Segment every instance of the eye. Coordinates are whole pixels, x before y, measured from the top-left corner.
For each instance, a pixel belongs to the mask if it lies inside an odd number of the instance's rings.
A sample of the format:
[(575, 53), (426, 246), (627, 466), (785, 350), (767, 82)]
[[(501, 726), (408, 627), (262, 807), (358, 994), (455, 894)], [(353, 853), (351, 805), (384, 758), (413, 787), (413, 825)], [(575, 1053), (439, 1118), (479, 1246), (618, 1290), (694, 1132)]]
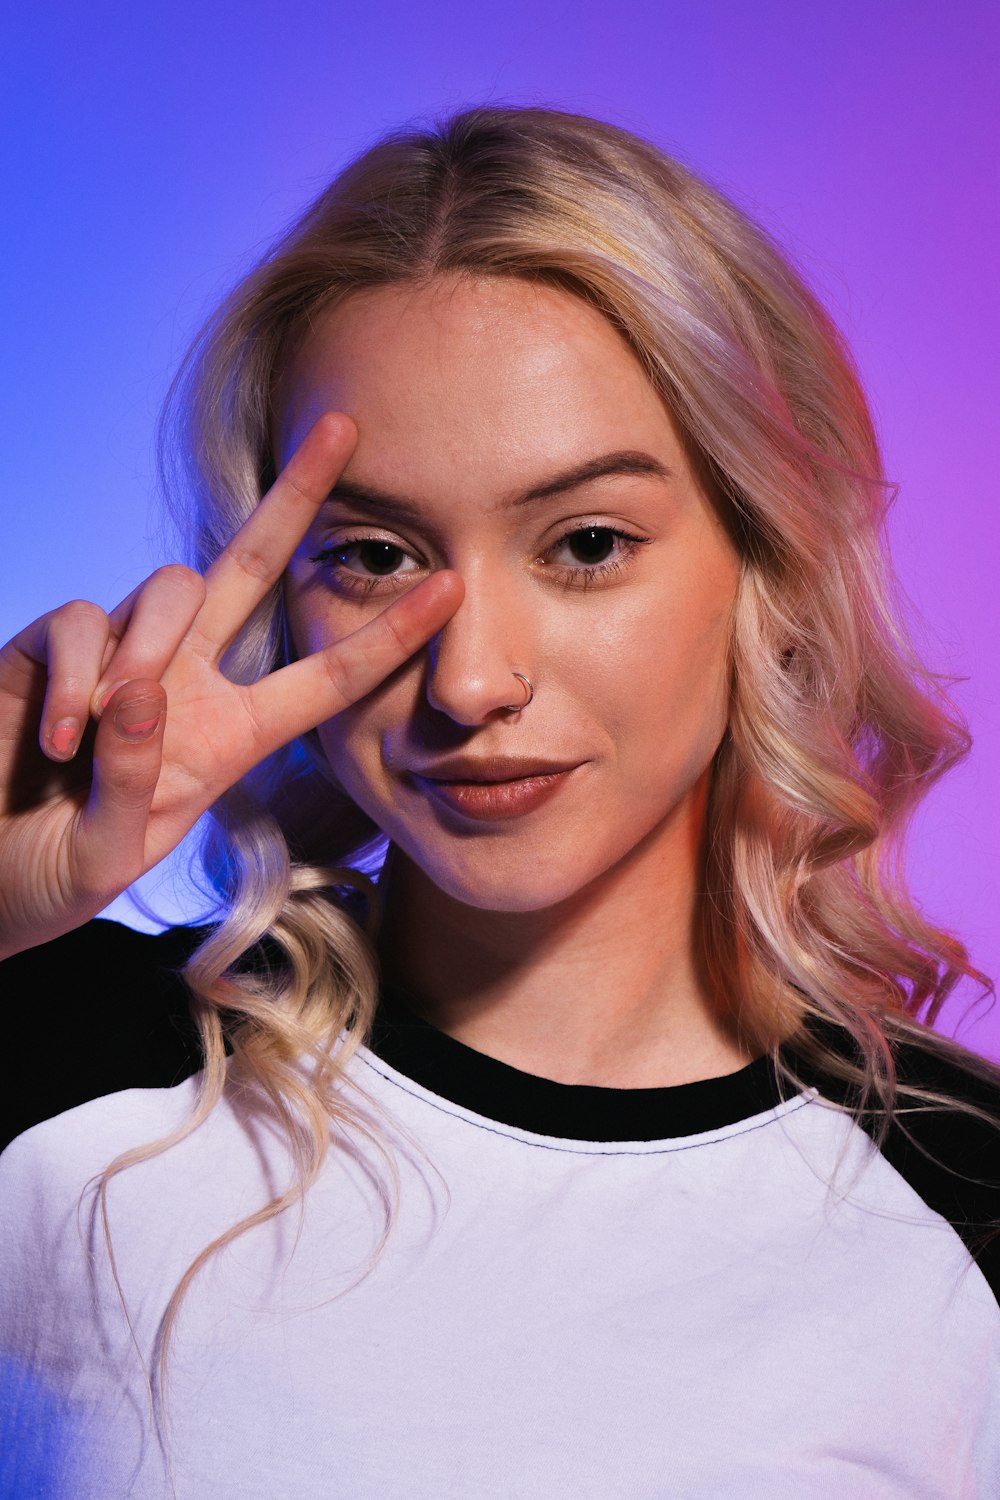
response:
[(583, 564), (597, 564), (605, 561), (614, 553), (616, 543), (622, 534), (608, 527), (599, 527), (594, 526), (580, 529), (569, 534), (564, 540), (563, 545), (568, 548), (574, 560)]
[(325, 570), (336, 586), (346, 591), (373, 592), (383, 580), (390, 584), (399, 577), (407, 577), (419, 570), (420, 564), (400, 545), (387, 539), (368, 536), (342, 539), (323, 548), (310, 558), (311, 562)]
[(566, 533), (551, 549), (544, 564), (561, 576), (565, 585), (587, 587), (621, 572), (630, 565), (640, 546), (647, 544), (650, 539), (605, 524), (589, 524), (576, 527)]
[(392, 543), (380, 540), (367, 539), (349, 543), (335, 550), (335, 556), (341, 565), (351, 569), (354, 564), (357, 571), (365, 572), (378, 576), (388, 576), (398, 571), (406, 556), (402, 548)]

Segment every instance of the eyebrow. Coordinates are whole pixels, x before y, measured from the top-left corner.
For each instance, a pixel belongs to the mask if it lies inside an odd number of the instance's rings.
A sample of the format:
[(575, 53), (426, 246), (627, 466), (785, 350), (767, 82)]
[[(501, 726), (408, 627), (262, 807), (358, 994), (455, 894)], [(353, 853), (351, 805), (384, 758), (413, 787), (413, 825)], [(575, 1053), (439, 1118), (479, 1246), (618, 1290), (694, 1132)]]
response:
[[(508, 506), (518, 507), (553, 497), (600, 479), (620, 475), (672, 478), (673, 472), (650, 454), (634, 450), (622, 450), (598, 456), (557, 474), (508, 500)], [(423, 508), (412, 499), (390, 493), (357, 481), (340, 481), (330, 492), (327, 503), (345, 501), (402, 516), (413, 517), (421, 515)]]

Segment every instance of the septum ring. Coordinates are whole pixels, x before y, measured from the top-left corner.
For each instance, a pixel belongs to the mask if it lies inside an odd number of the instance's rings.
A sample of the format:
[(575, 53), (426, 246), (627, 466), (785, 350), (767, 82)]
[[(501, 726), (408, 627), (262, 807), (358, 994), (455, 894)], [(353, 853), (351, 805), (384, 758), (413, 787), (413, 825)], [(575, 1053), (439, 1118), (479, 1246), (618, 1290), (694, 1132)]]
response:
[(505, 705), (503, 706), (506, 711), (515, 712), (521, 711), (525, 708), (532, 702), (534, 694), (533, 685), (527, 676), (519, 672), (515, 671), (511, 674), (526, 686), (527, 692), (527, 698), (523, 703), (515, 705)]

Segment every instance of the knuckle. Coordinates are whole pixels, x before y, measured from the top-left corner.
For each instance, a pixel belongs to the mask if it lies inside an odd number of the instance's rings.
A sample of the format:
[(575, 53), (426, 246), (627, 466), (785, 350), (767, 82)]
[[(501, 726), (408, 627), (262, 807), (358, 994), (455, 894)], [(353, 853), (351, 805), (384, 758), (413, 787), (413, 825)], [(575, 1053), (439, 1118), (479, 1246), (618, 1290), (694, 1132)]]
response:
[(327, 675), (337, 695), (346, 704), (353, 702), (359, 695), (356, 686), (352, 683), (351, 674), (347, 665), (339, 653), (329, 653), (325, 659), (325, 667)]
[(122, 806), (129, 807), (142, 807), (149, 801), (157, 779), (157, 767), (134, 763), (118, 766), (109, 781), (115, 800)]
[(183, 595), (195, 598), (203, 596), (205, 587), (202, 575), (195, 570), (181, 563), (167, 563), (156, 569), (149, 579), (151, 583), (155, 581)]
[(53, 624), (68, 625), (75, 629), (83, 629), (96, 626), (106, 629), (108, 625), (108, 617), (105, 611), (94, 602), (82, 599), (76, 599), (66, 603), (54, 612), (51, 618)]
[(218, 654), (218, 647), (216, 642), (207, 635), (196, 620), (190, 626), (185, 640), (187, 649), (196, 657), (205, 661), (216, 661)]
[(91, 676), (85, 676), (82, 672), (69, 669), (54, 674), (49, 678), (48, 692), (50, 699), (77, 704), (87, 703), (94, 689), (94, 682)]
[(407, 656), (413, 652), (413, 645), (401, 628), (399, 619), (391, 613), (387, 613), (382, 616), (383, 628), (390, 641), (391, 645)]
[(282, 477), (283, 487), (301, 501), (307, 501), (316, 504), (316, 496), (299, 481), (294, 471), (290, 472), (286, 470)]
[(239, 569), (255, 582), (272, 582), (276, 576), (273, 560), (251, 543), (244, 541), (234, 549), (233, 559)]

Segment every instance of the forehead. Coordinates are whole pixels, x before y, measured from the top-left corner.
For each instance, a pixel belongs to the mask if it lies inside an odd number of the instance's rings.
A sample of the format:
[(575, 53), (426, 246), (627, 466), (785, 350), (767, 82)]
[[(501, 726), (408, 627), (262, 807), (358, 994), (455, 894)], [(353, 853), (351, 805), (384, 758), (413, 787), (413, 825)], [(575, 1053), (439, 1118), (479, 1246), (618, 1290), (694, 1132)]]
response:
[(577, 297), (556, 288), (512, 278), (465, 276), (357, 291), (318, 317), (286, 368), (277, 390), (275, 434), (282, 462), (323, 410), (347, 411), (359, 426), (359, 442), (351, 468), (363, 463), (366, 477), (376, 483), (381, 466), (398, 461), (401, 450), (414, 470), (460, 470), (467, 481), (528, 478), (606, 450), (666, 446), (664, 462), (677, 461), (678, 435), (664, 406), (625, 340), (599, 312)]

